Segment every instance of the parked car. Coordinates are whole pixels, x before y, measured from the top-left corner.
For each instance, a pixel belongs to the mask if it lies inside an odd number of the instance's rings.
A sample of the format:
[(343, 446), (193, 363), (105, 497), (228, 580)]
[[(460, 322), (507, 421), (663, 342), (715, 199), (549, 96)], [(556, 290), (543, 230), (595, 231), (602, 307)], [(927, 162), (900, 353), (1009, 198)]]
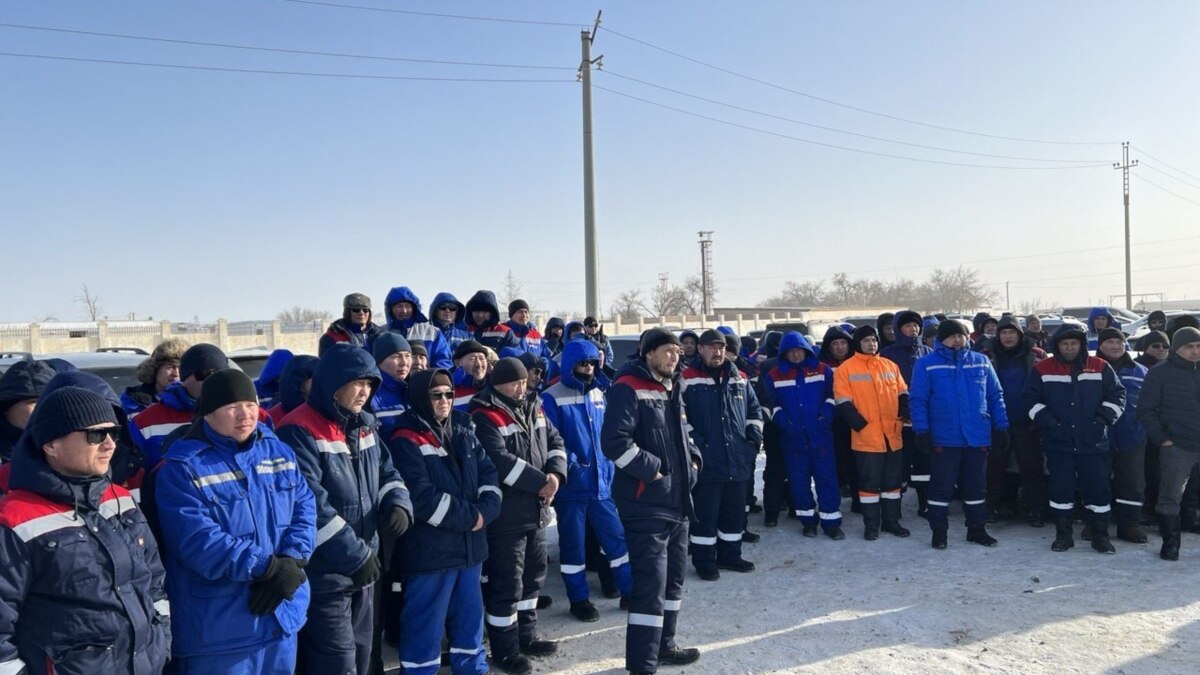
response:
[(251, 348), (242, 349), (232, 351), (227, 354), (228, 358), (235, 363), (252, 379), (256, 379), (259, 375), (264, 367), (268, 358), (273, 351), (264, 347), (253, 347)]
[[(1062, 316), (1068, 316), (1076, 319), (1086, 324), (1086, 320), (1094, 306), (1074, 306), (1072, 307), (1064, 307), (1052, 313)], [(1110, 307), (1104, 307), (1123, 326), (1142, 318), (1143, 315), (1126, 309), (1108, 306)]]
[[(1130, 342), (1133, 343), (1150, 331), (1147, 325), (1148, 315), (1122, 328), (1130, 338)], [(1190, 315), (1200, 320), (1200, 310), (1174, 310), (1165, 312), (1168, 327), (1174, 318), (1183, 315)]]
[(608, 336), (608, 341), (613, 350), (613, 363), (609, 364), (615, 371), (623, 365), (631, 358), (637, 356), (640, 339), (640, 335), (630, 334), (616, 335)]

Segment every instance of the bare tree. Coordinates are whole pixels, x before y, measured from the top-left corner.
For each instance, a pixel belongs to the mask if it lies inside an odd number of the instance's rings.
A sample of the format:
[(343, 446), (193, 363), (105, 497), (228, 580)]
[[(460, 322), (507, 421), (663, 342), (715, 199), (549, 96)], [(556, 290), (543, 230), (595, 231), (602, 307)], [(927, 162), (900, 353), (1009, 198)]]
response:
[(783, 290), (779, 295), (771, 297), (761, 303), (760, 307), (817, 307), (827, 304), (827, 293), (823, 281), (809, 281), (798, 283), (789, 281), (784, 284)]
[(320, 310), (296, 306), (280, 311), (275, 318), (283, 324), (303, 324), (310, 323), (319, 324), (332, 319), (332, 313), (327, 310)]
[(936, 269), (931, 273), (929, 278), (919, 289), (919, 308), (926, 310), (939, 310), (957, 312), (988, 306), (994, 301), (994, 295), (982, 281), (977, 270), (962, 266), (950, 270)]
[(96, 321), (101, 317), (102, 311), (99, 296), (93, 294), (85, 282), (81, 287), (81, 294), (75, 297), (74, 301), (79, 304), (83, 305), (91, 321)]
[(619, 294), (613, 302), (609, 310), (613, 315), (618, 316), (624, 321), (631, 322), (636, 322), (641, 315), (644, 308), (644, 303), (642, 299), (640, 289), (629, 289)]

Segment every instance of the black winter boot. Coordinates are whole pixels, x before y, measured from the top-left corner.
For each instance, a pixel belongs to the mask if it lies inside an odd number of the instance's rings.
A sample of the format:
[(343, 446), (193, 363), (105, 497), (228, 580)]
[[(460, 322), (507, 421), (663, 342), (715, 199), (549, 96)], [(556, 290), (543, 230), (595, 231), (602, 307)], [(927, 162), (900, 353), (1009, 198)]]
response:
[(1185, 505), (1180, 508), (1180, 527), (1181, 531), (1191, 533), (1200, 534), (1200, 520), (1197, 519), (1197, 512), (1195, 507)]
[(968, 528), (966, 539), (968, 542), (977, 544), (988, 547), (993, 547), (998, 545), (998, 541), (987, 532), (984, 524), (979, 526)]
[(878, 539), (881, 526), (881, 505), (878, 502), (874, 503), (863, 503), (861, 506), (864, 525), (864, 539), (868, 541), (873, 541)]
[(1118, 538), (1132, 543), (1146, 543), (1148, 539), (1139, 522), (1140, 508), (1131, 505), (1119, 504), (1114, 507), (1117, 523), (1116, 533)]
[(1115, 549), (1110, 541), (1108, 531), (1108, 519), (1107, 514), (1097, 514), (1092, 518), (1091, 525), (1091, 547), (1098, 552), (1106, 554), (1115, 554)]
[(1159, 514), (1158, 518), (1160, 534), (1163, 542), (1160, 554), (1161, 559), (1169, 561), (1178, 561), (1181, 539), (1181, 521), (1179, 516), (1170, 516)]
[(928, 504), (927, 491), (928, 493), (928, 483), (923, 481), (913, 485), (916, 492), (918, 501), (918, 506), (917, 517), (924, 518), (927, 512)]
[(931, 544), (932, 548), (939, 550), (943, 550), (947, 548), (948, 544), (948, 534), (947, 529), (934, 529), (932, 532), (932, 539)]
[(882, 531), (903, 538), (910, 536), (910, 531), (902, 526), (900, 522), (901, 512), (901, 501), (898, 499), (889, 499), (883, 501), (882, 508)]
[(1054, 522), (1056, 530), (1056, 537), (1051, 546), (1051, 550), (1055, 552), (1064, 552), (1074, 547), (1074, 543), (1072, 527), (1073, 514), (1069, 513), (1064, 514), (1060, 513), (1056, 513), (1054, 517)]

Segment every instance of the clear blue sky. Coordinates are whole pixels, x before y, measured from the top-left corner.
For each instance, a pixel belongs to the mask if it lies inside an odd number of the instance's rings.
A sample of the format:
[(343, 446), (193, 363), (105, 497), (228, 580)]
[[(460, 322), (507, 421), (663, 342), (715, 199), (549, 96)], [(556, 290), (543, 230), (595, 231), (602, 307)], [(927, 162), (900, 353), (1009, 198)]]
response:
[[(605, 57), (594, 83), (666, 105), (783, 135), (914, 158), (993, 165), (1051, 166), (1055, 163), (953, 154), (848, 136), (719, 106), (621, 79), (617, 74), (781, 117), (912, 143), (1014, 157), (1105, 162), (1099, 167), (1051, 170), (980, 169), (866, 155), (742, 129), (595, 91), (596, 179), (603, 306), (626, 287), (650, 288), (665, 271), (674, 282), (699, 271), (696, 230), (715, 230), (714, 265), (721, 305), (754, 305), (784, 285), (845, 271), (858, 278), (925, 277), (934, 266), (972, 265), (1001, 293), (1010, 280), (1013, 301), (1083, 303), (1123, 292), (1123, 231), (1119, 141), (1148, 151), (1132, 182), (1135, 292), (1164, 292), (1173, 300), (1200, 296), (1200, 3), (1018, 2), (995, 3), (407, 2), (396, 0), (329, 0), (352, 5), (589, 25), (598, 8), (605, 17), (593, 51)], [(380, 305), (389, 286), (410, 285), (427, 303), (436, 292), (500, 288), (510, 268), (535, 309), (583, 310), (581, 140), (578, 27), (459, 20), (278, 1), (91, 2), (66, 0), (4, 4), (0, 23), (300, 50), (428, 59), (561, 66), (564, 70), (484, 68), (259, 52), (0, 27), (2, 52), (230, 68), (403, 76), (558, 79), (549, 83), (478, 83), (329, 78), (184, 70), (0, 56), (0, 217), (6, 254), (0, 321), (84, 317), (72, 299), (86, 282), (112, 317), (265, 319), (292, 305), (338, 309), (344, 293), (364, 290)], [(932, 129), (821, 103), (780, 87), (911, 120), (1002, 136), (1108, 145), (1063, 145), (1010, 141)], [(769, 87), (698, 65), (608, 32), (604, 28), (779, 86)]]

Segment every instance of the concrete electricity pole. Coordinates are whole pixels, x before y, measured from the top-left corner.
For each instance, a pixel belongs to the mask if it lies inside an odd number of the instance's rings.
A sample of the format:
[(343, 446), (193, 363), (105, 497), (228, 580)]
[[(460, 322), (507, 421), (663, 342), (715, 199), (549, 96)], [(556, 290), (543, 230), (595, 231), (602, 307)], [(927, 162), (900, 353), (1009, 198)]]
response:
[(1129, 172), (1130, 168), (1137, 165), (1137, 160), (1129, 161), (1129, 142), (1122, 142), (1123, 162), (1113, 164), (1113, 168), (1123, 170), (1123, 189), (1125, 237), (1125, 287), (1126, 309), (1133, 310), (1132, 298), (1130, 232), (1130, 216), (1129, 212), (1130, 202), (1129, 185), (1130, 187)]
[(712, 231), (698, 231), (701, 254), (701, 260), (702, 272), (701, 276), (702, 290), (702, 315), (707, 316), (712, 309), (711, 304), (713, 286), (711, 276), (712, 270), (711, 257)]
[(602, 56), (593, 60), (591, 56), (591, 46), (601, 21), (601, 12), (598, 12), (593, 29), (581, 31), (581, 43), (582, 53), (579, 73), (582, 84), (583, 128), (584, 219), (586, 313), (590, 316), (599, 317), (598, 265), (597, 240), (595, 220), (593, 154), (592, 109), (591, 96), (592, 92), (591, 77), (592, 66), (601, 62)]

